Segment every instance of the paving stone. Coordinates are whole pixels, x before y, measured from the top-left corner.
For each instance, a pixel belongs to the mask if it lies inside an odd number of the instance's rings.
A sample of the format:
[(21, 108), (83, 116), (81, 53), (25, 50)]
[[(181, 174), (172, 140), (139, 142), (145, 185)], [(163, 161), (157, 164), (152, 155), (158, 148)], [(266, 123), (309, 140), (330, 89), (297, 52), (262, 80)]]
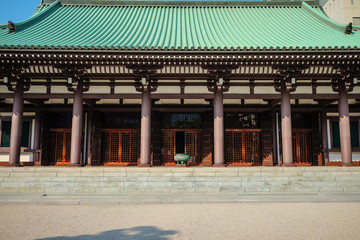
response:
[(35, 172), (34, 175), (34, 177), (55, 177), (57, 176), (57, 172)]
[(67, 188), (74, 187), (75, 183), (76, 182), (50, 182), (50, 188)]
[(128, 167), (103, 167), (103, 170), (104, 174), (108, 172), (126, 172), (126, 168)]
[(57, 186), (55, 187), (45, 188), (45, 193), (69, 193), (70, 191), (70, 187), (63, 187)]
[(76, 178), (74, 177), (54, 177), (50, 179), (52, 180), (50, 181), (55, 182), (75, 182)]
[(46, 173), (53, 172), (51, 173), (56, 172), (54, 173), (58, 172), (59, 168), (55, 167), (50, 167), (43, 166), (39, 167), (33, 167), (35, 168), (35, 172), (38, 173), (42, 173), (42, 172)]
[(104, 176), (104, 172), (102, 171), (88, 171), (84, 172), (81, 172), (80, 175), (82, 177), (94, 177), (98, 176), (96, 177)]
[(259, 172), (261, 171), (260, 167), (239, 167), (239, 173), (242, 172)]
[(11, 172), (10, 175), (12, 177), (32, 177), (34, 176), (34, 172)]
[(200, 193), (216, 193), (220, 192), (220, 188), (216, 187), (197, 187), (195, 191), (195, 192)]
[(149, 182), (170, 182), (171, 177), (170, 176), (168, 177), (148, 177), (147, 180)]
[(195, 177), (194, 180), (196, 182), (217, 182), (217, 178), (215, 177)]
[(238, 176), (238, 172), (237, 171), (233, 171), (227, 172), (223, 171), (225, 172), (216, 172), (215, 175), (217, 177), (236, 177)]
[(124, 185), (124, 183), (122, 182), (101, 182), (99, 183), (100, 187), (123, 187)]
[(344, 192), (360, 192), (360, 185), (356, 186), (345, 186), (344, 188)]
[(171, 191), (173, 193), (195, 193), (196, 189), (194, 188), (172, 188)]
[(50, 187), (50, 182), (28, 182), (24, 185), (28, 188), (46, 188)]
[(272, 187), (272, 186), (268, 189), (270, 189), (270, 192), (275, 193), (282, 193), (286, 192), (284, 193), (294, 192), (294, 188), (292, 187), (274, 187), (276, 186)]
[(18, 191), (20, 193), (44, 193), (45, 191), (45, 189), (43, 188), (38, 188), (30, 187), (32, 188), (25, 187), (27, 188), (19, 188)]
[(262, 182), (266, 181), (266, 177), (242, 177), (242, 182)]
[(355, 181), (336, 181), (336, 185), (339, 186), (350, 186), (355, 185), (354, 182)]
[(1, 185), (0, 189), (0, 193), (18, 193), (18, 188), (16, 187), (2, 187)]
[(222, 186), (224, 187), (220, 187), (219, 190), (220, 193), (243, 193), (244, 191), (244, 189), (239, 187), (233, 187), (229, 186), (231, 187)]
[(337, 187), (336, 182), (332, 181), (322, 181), (320, 182), (315, 182), (312, 184), (316, 187), (332, 187), (330, 186), (336, 187), (336, 185)]
[(282, 167), (272, 167), (268, 166), (270, 167), (260, 167), (260, 171), (263, 172), (283, 172), (284, 170), (284, 168)]
[(100, 181), (100, 178), (102, 177), (76, 177), (75, 180), (77, 182), (95, 182)]
[(193, 177), (194, 175), (194, 173), (192, 172), (173, 172), (172, 175), (174, 177)]
[(171, 177), (171, 182), (182, 182), (193, 181), (196, 179), (193, 177)]
[(328, 172), (328, 167), (322, 166), (313, 166), (309, 167), (305, 167), (306, 172)]
[(146, 193), (169, 193), (171, 192), (171, 188), (147, 188), (146, 191)]
[(323, 186), (321, 186), (317, 189), (319, 189), (319, 192), (330, 193), (340, 192), (344, 192), (344, 187), (334, 186), (329, 187)]
[(215, 177), (215, 173), (216, 175), (215, 171), (213, 172), (194, 172), (194, 176), (197, 177)]
[(99, 188), (95, 188), (95, 193), (119, 193), (121, 192), (119, 187), (103, 187)]
[(149, 172), (149, 168), (143, 167), (125, 167), (125, 171), (129, 173), (147, 173)]
[(322, 176), (326, 177), (327, 176), (331, 176), (333, 175), (329, 172), (305, 172), (305, 176), (308, 177)]
[(131, 175), (132, 176), (124, 177), (124, 182), (145, 182), (147, 181), (147, 177), (135, 177)]
[(281, 170), (281, 172), (261, 172), (261, 176), (270, 177), (280, 177), (284, 176), (284, 174)]
[(12, 170), (12, 172), (33, 172), (31, 173), (35, 172), (35, 168), (33, 167), (14, 167)]
[(100, 182), (122, 182), (124, 181), (124, 177), (101, 177), (99, 178)]
[(305, 171), (303, 172), (291, 171), (287, 172), (289, 171), (284, 171), (283, 173), (285, 178), (286, 177), (305, 177), (307, 173)]
[(57, 172), (56, 176), (59, 177), (80, 177), (81, 175), (81, 173), (79, 172)]
[(268, 181), (279, 182), (287, 182), (289, 181), (289, 177), (265, 177), (265, 181), (270, 182)]
[(268, 184), (265, 182), (241, 182), (241, 186), (244, 187), (264, 187)]
[(148, 182), (124, 182), (124, 188), (146, 188), (148, 186)]
[(241, 182), (237, 182), (229, 181), (227, 182), (217, 182), (217, 185), (220, 187), (239, 187), (243, 186), (241, 184)]
[(25, 187), (25, 182), (2, 182), (0, 183), (1, 188), (16, 188)]
[(173, 182), (172, 184), (172, 188), (179, 188), (183, 189), (188, 188), (193, 188), (195, 187), (193, 182)]
[(73, 187), (75, 188), (70, 188), (70, 193), (95, 193), (95, 188), (87, 187)]
[(318, 187), (309, 187), (295, 186), (294, 188), (295, 192), (308, 193), (313, 192), (311, 193), (315, 193), (319, 191)]
[(173, 173), (171, 172), (149, 172), (149, 177), (169, 177), (173, 176)]
[(214, 187), (215, 189), (218, 185), (218, 182), (194, 182), (194, 187), (197, 188), (210, 187), (208, 188)]
[(147, 188), (170, 188), (172, 187), (172, 183), (170, 182), (148, 182), (147, 186), (149, 187)]
[(103, 175), (105, 177), (124, 177), (128, 174), (125, 172), (119, 172), (115, 171), (111, 171), (109, 172), (104, 172)]
[(75, 182), (74, 186), (77, 187), (98, 187), (100, 186), (100, 182)]
[(147, 192), (147, 188), (120, 188), (120, 192), (123, 193), (145, 193)]
[(238, 176), (243, 177), (258, 177), (262, 176), (260, 171), (256, 172), (251, 172), (239, 171)]
[(3, 180), (5, 182), (26, 182), (26, 177), (3, 177), (2, 181)]
[(218, 181), (221, 182), (229, 182), (227, 181), (236, 182), (241, 182), (243, 178), (244, 177), (217, 177)]
[(6, 177), (10, 176), (10, 172), (8, 171), (0, 171), (0, 176), (2, 177)]
[(249, 193), (253, 193), (266, 192), (270, 192), (270, 189), (266, 187), (245, 187), (245, 191), (243, 192)]

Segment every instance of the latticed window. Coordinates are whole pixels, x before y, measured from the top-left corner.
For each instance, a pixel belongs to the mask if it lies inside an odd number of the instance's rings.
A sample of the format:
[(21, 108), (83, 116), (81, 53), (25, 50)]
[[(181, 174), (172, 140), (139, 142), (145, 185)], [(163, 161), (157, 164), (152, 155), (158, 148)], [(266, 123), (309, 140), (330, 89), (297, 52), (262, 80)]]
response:
[(228, 165), (261, 165), (261, 155), (260, 140), (260, 136), (261, 130), (256, 129), (252, 130), (240, 129), (227, 129), (225, 135), (225, 157)]
[(312, 163), (312, 135), (311, 130), (305, 129), (293, 129), (292, 134), (293, 160), (294, 164), (305, 165), (311, 165)]
[(104, 129), (102, 135), (102, 143), (103, 161), (104, 165), (113, 165), (111, 164), (120, 165), (136, 165), (139, 157), (139, 135), (138, 130), (134, 129), (125, 129), (127, 130), (119, 129)]
[(71, 129), (52, 129), (50, 130), (51, 140), (51, 163), (53, 164), (60, 165), (65, 164), (65, 165), (70, 163), (71, 145)]
[(259, 129), (260, 127), (260, 123), (259, 116), (258, 114), (242, 113), (225, 113), (225, 128), (230, 129)]

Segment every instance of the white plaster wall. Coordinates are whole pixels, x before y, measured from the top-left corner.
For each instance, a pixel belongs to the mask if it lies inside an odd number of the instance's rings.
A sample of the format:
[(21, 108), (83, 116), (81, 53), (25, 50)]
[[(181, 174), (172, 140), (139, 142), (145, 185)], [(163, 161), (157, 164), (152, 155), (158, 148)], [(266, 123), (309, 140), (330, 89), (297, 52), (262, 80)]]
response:
[(106, 86), (90, 86), (89, 90), (85, 93), (88, 94), (109, 94), (110, 92), (110, 87)]
[(66, 93), (70, 93), (67, 88), (66, 86), (52, 86), (51, 89), (51, 93), (62, 93), (62, 94)]
[(296, 86), (296, 91), (293, 93), (298, 94), (311, 94), (312, 92), (312, 87), (310, 86), (298, 86), (297, 88)]
[(241, 104), (241, 99), (224, 99), (223, 102), (223, 104)]
[(8, 90), (7, 86), (3, 85), (0, 85), (0, 93), (12, 93)]
[[(319, 94), (333, 94), (335, 93), (332, 88), (331, 86), (318, 86), (316, 89), (316, 93)], [(310, 93), (312, 93), (311, 91)]]
[[(333, 153), (329, 153), (329, 161), (334, 162), (341, 162), (341, 152), (331, 152)], [(353, 152), (352, 155), (352, 160), (356, 162), (360, 161), (360, 152)]]
[(180, 99), (161, 99), (158, 101), (156, 101), (156, 104), (180, 104)]
[(180, 92), (180, 87), (176, 86), (160, 86), (156, 89), (158, 90), (154, 93), (161, 94), (179, 94)]
[(277, 92), (276, 92), (274, 87), (272, 86), (267, 87), (265, 86), (256, 86), (254, 89), (254, 93), (257, 94), (281, 94)]
[(229, 89), (229, 91), (223, 94), (250, 94), (250, 89), (249, 87), (235, 86), (231, 86)]
[(206, 101), (203, 99), (185, 99), (184, 102), (184, 104), (203, 104), (205, 105), (210, 103)]
[[(206, 86), (188, 86), (183, 90), (185, 90), (185, 94), (200, 93), (210, 93), (207, 88)], [(180, 90), (179, 91), (180, 93)]]
[[(33, 162), (33, 153), (29, 152), (30, 153), (21, 153), (20, 158), (20, 162)], [(9, 153), (0, 153), (0, 162), (8, 162), (9, 160)]]
[(141, 100), (139, 99), (124, 99), (123, 102), (125, 104), (141, 104)]
[(29, 91), (25, 92), (28, 93), (33, 93), (46, 94), (46, 92), (47, 88), (44, 86), (37, 86), (31, 85)]
[(139, 93), (137, 92), (136, 91), (136, 90), (134, 86), (115, 86), (114, 92), (116, 93), (114, 94), (130, 94)]

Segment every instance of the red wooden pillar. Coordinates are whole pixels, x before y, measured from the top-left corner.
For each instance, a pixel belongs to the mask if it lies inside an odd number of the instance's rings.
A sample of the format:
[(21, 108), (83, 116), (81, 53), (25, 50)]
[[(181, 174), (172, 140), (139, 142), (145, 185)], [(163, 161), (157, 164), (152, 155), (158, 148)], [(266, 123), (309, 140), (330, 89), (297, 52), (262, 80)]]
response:
[(81, 155), (82, 135), (83, 113), (83, 91), (81, 87), (77, 89), (74, 89), (73, 110), (72, 122), (71, 143), (71, 148), (70, 165), (73, 166), (80, 166), (81, 164)]
[(292, 137), (291, 116), (291, 109), (290, 96), (290, 92), (286, 90), (283, 90), (281, 94), (281, 115), (282, 137), (282, 142), (283, 164), (286, 165), (292, 165), (293, 163), (293, 158), (292, 141)]
[(224, 123), (223, 102), (223, 94), (221, 90), (216, 90), (215, 88), (214, 95), (214, 148), (214, 166), (225, 166), (224, 151)]
[(149, 90), (144, 88), (142, 94), (141, 120), (141, 134), (140, 155), (140, 165), (138, 166), (145, 167), (151, 166), (151, 94)]
[(10, 144), (9, 165), (12, 166), (19, 166), (20, 164), (20, 158), (21, 142), (22, 132), (23, 110), (23, 106), (24, 102), (23, 97), (24, 88), (24, 84), (22, 80), (18, 80), (16, 87), (14, 90), (14, 96), (13, 105), (12, 118), (11, 127)]
[(351, 144), (350, 127), (349, 110), (348, 103), (348, 99), (347, 92), (343, 90), (339, 90), (339, 102), (338, 106), (339, 116), (340, 140), (341, 148), (342, 165), (348, 165), (352, 164), (352, 157)]
[(321, 111), (321, 116), (322, 134), (322, 146), (323, 160), (323, 164), (325, 164), (326, 165), (329, 161), (329, 155), (328, 142), (327, 125), (326, 113), (324, 110), (322, 113)]

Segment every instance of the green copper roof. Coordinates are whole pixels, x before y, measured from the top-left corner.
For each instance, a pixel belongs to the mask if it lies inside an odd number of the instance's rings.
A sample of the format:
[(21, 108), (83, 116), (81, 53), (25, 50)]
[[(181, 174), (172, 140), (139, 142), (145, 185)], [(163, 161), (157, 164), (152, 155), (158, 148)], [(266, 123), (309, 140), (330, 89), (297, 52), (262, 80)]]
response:
[[(141, 2), (107, 1), (91, 0), (87, 1), (75, 0), (44, 0), (36, 14), (26, 21), (15, 23), (18, 32), (8, 34), (7, 25), (0, 25), (0, 48), (47, 48), (104, 49), (175, 49), (179, 50), (202, 49), (240, 50), (247, 49), (282, 49), (347, 48), (356, 49), (360, 48), (360, 28), (355, 27), (352, 35), (344, 35), (345, 25), (336, 23), (328, 18), (322, 11), (320, 7), (313, 7), (304, 2), (277, 3), (259, 2), (178, 2)], [(45, 2), (53, 2), (50, 6)]]

